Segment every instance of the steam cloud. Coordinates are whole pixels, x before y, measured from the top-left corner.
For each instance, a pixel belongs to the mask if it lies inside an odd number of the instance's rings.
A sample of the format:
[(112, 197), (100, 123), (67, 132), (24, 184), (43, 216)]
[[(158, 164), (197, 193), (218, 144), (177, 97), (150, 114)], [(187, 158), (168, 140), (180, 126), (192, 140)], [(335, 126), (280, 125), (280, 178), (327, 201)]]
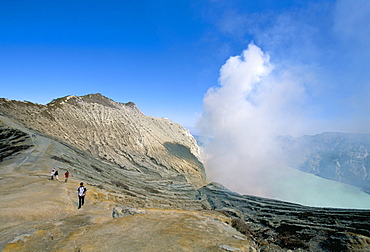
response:
[(250, 44), (247, 49), (239, 56), (230, 57), (220, 70), (219, 87), (210, 88), (206, 94), (203, 101), (204, 111), (199, 120), (199, 129), (202, 135), (212, 136), (211, 140), (205, 145), (208, 156), (206, 163), (207, 174), (211, 181), (217, 181), (234, 191), (241, 193), (296, 202), (309, 205), (341, 207), (364, 208), (361, 204), (357, 206), (358, 201), (369, 201), (370, 196), (366, 194), (332, 181), (326, 182), (317, 177), (297, 171), (285, 165), (281, 149), (275, 140), (277, 136), (288, 134), (294, 135), (302, 131), (305, 125), (312, 125), (313, 120), (309, 122), (304, 112), (307, 108), (306, 99), (306, 91), (304, 83), (306, 76), (302, 77), (296, 69), (274, 72), (274, 67), (270, 62), (270, 57), (254, 44)]
[(207, 149), (211, 156), (208, 160), (207, 167), (213, 167), (208, 172), (210, 178), (218, 180), (222, 177), (222, 182), (229, 188), (240, 192), (263, 196), (271, 196), (269, 188), (264, 185), (270, 181), (268, 177), (272, 170), (282, 166), (282, 161), (279, 157), (279, 152), (274, 140), (278, 134), (282, 133), (282, 129), (286, 126), (284, 122), (289, 121), (290, 124), (294, 124), (292, 115), (297, 113), (291, 109), (292, 104), (301, 102), (304, 91), (300, 84), (285, 80), (283, 75), (279, 81), (272, 77), (273, 66), (270, 62), (269, 55), (263, 53), (261, 49), (254, 44), (250, 44), (247, 49), (239, 56), (230, 57), (228, 61), (221, 67), (219, 82), (221, 87), (209, 89), (204, 99), (204, 112), (199, 122), (202, 134), (212, 136), (213, 140), (207, 145)]

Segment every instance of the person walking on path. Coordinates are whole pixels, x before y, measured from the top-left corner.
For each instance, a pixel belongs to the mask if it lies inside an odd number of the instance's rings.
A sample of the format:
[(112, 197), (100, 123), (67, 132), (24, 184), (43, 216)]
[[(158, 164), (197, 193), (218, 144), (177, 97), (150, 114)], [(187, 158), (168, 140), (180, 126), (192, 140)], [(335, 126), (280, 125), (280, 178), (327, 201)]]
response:
[(69, 173), (67, 170), (64, 175), (65, 177), (65, 183), (67, 183), (69, 177)]
[(80, 183), (80, 187), (78, 187), (78, 188), (77, 192), (78, 190), (79, 204), (78, 209), (80, 209), (84, 204), (84, 198), (86, 194), (87, 189), (86, 188), (83, 184), (83, 182)]
[(51, 171), (51, 180), (55, 179), (54, 178), (55, 172), (55, 167), (53, 167)]
[(56, 169), (54, 174), (57, 181), (58, 181), (58, 169), (57, 171)]

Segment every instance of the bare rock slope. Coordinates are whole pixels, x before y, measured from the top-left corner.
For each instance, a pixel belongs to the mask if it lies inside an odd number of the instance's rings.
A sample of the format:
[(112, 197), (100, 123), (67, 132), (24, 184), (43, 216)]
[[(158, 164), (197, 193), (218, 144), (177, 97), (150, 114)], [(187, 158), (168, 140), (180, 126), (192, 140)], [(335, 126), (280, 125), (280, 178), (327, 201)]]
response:
[(90, 154), (94, 157), (119, 166), (126, 170), (140, 171), (141, 173), (148, 174), (161, 178), (166, 177), (177, 178), (177, 180), (187, 181), (197, 187), (205, 185), (205, 173), (203, 165), (199, 160), (199, 150), (195, 140), (191, 134), (180, 125), (163, 118), (148, 117), (141, 113), (133, 103), (117, 103), (99, 94), (93, 94), (80, 97), (70, 96), (54, 100), (45, 106), (28, 102), (22, 102), (0, 99), (0, 110), (4, 115), (14, 118), (35, 131), (55, 137), (73, 146)]
[[(230, 218), (218, 212), (210, 211), (209, 203), (200, 198), (199, 192), (189, 182), (160, 178), (155, 175), (143, 173), (139, 170), (126, 170), (98, 159), (85, 152), (55, 138), (41, 134), (34, 136), (35, 132), (16, 121), (4, 116), (0, 116), (0, 151), (4, 150), (0, 167), (0, 251), (159, 251), (223, 251), (225, 247), (247, 252), (253, 246), (244, 235), (232, 227)], [(128, 206), (145, 210), (145, 213), (112, 219), (112, 211), (117, 206)], [(88, 189), (85, 204), (81, 209), (77, 209), (77, 188), (80, 181), (84, 181)], [(53, 165), (59, 169), (60, 181), (50, 180), (50, 169)], [(63, 173), (68, 169), (72, 175), (68, 182), (64, 182)]]

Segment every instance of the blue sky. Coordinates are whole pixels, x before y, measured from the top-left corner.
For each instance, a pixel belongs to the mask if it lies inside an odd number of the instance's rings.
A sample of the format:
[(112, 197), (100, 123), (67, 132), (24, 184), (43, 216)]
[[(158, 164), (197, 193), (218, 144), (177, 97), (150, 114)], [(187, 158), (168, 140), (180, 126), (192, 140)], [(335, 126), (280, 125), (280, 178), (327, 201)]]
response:
[(112, 1), (80, 0), (48, 1), (0, 0), (0, 97), (46, 104), (53, 99), (68, 95), (83, 95), (93, 93), (100, 93), (118, 102), (134, 102), (148, 116), (165, 117), (192, 129), (203, 112), (203, 99), (211, 87), (219, 87), (220, 69), (230, 57), (240, 55), (252, 43), (268, 56), (273, 69), (268, 78), (281, 79), (281, 73), (287, 72), (303, 89), (299, 105), (301, 110), (290, 115), (305, 113), (303, 123), (315, 125), (315, 130), (300, 130), (304, 133), (308, 132), (332, 130), (351, 131), (367, 131), (369, 102), (370, 5), (368, 0), (309, 1), (297, 0), (253, 0), (204, 0)]

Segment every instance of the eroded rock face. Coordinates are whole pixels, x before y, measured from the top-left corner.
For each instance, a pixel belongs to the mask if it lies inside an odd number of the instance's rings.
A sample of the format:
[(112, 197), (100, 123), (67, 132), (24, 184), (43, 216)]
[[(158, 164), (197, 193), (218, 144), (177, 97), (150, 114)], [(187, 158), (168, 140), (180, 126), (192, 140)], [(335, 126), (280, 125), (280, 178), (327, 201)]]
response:
[(253, 196), (241, 195), (228, 190), (218, 183), (212, 183), (198, 190), (205, 199), (206, 197), (213, 210), (219, 211), (233, 218), (232, 222), (232, 226), (248, 237), (252, 238), (258, 245), (261, 250), (270, 251), (279, 251), (289, 249), (297, 251), (370, 251), (370, 210), (357, 210), (309, 207), (280, 201), (262, 198)]
[(191, 134), (180, 125), (163, 118), (148, 117), (141, 113), (134, 103), (117, 103), (99, 94), (93, 94), (80, 97), (70, 96), (54, 100), (48, 104), (44, 105), (0, 99), (0, 113), (12, 117), (34, 130), (57, 138), (106, 162), (117, 165), (127, 170), (135, 170), (161, 178), (177, 177), (199, 187), (205, 184), (205, 171), (203, 165), (199, 160), (199, 147)]
[(1, 162), (8, 157), (9, 157), (29, 148), (33, 146), (30, 142), (30, 136), (27, 134), (19, 130), (11, 128), (4, 124), (0, 124), (0, 162)]

